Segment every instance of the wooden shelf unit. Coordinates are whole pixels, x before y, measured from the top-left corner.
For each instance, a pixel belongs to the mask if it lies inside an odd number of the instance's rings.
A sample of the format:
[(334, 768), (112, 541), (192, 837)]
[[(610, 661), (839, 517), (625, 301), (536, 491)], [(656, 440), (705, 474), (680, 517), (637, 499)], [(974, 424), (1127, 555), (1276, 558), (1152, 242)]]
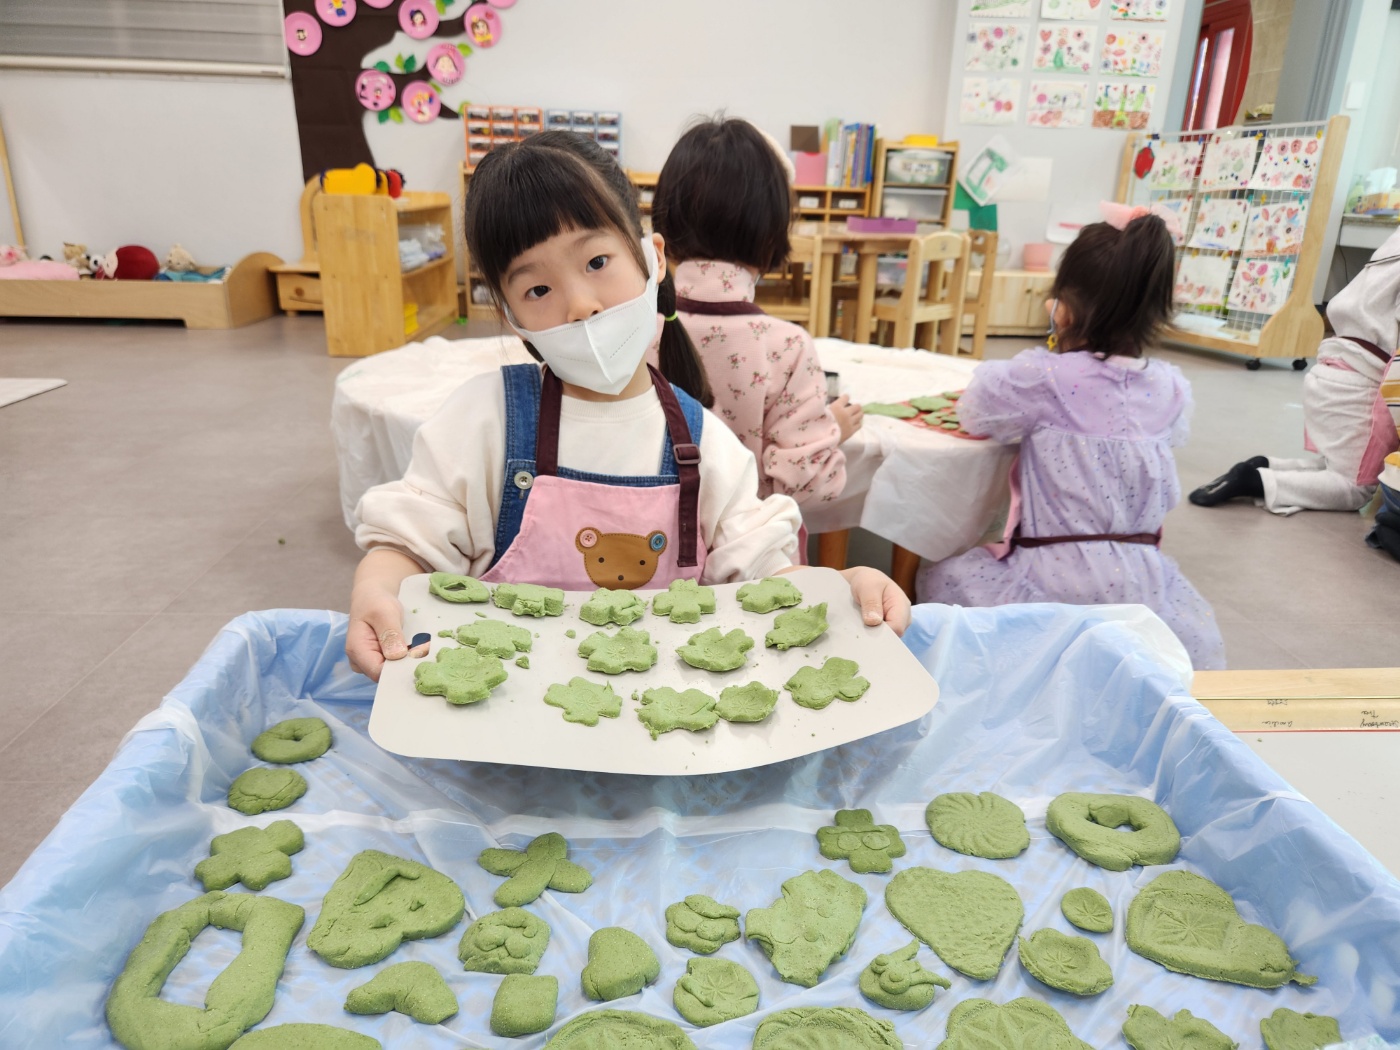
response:
[[(873, 216), (908, 217), (948, 227), (951, 223), (957, 174), (959, 144), (955, 141), (932, 146), (891, 142), (881, 138), (876, 141), (874, 165), (874, 177), (869, 214)], [(935, 183), (891, 182), (887, 180), (887, 166), (891, 153), (911, 151), (948, 155), (947, 170), (943, 181)], [(888, 199), (891, 195), (906, 202), (908, 206), (900, 209), (906, 214), (889, 216)], [(921, 198), (933, 198), (941, 196), (941, 208), (920, 208)]]
[[(993, 277), (993, 287), (988, 311), (987, 334), (997, 336), (1031, 336), (1045, 339), (1050, 324), (1044, 306), (1055, 278), (1054, 272), (1021, 270), (997, 270)], [(978, 294), (981, 277), (980, 272), (969, 273), (967, 293), (970, 299)]]
[[(431, 336), (456, 321), (458, 307), (451, 198), (444, 193), (406, 193), (398, 199), (379, 196), (321, 194), (314, 202), (328, 351), (331, 356), (363, 357)], [(399, 252), (400, 228), (403, 224), (441, 225), (447, 254), (410, 271), (402, 271)], [(406, 330), (405, 306), (417, 304), (417, 328)]]
[[(852, 216), (864, 217), (870, 215), (870, 187), (852, 187), (796, 185), (794, 189), (797, 218), (801, 220), (830, 221)], [(803, 199), (816, 198), (816, 205), (803, 205)], [(841, 202), (848, 202), (848, 207), (840, 207)]]

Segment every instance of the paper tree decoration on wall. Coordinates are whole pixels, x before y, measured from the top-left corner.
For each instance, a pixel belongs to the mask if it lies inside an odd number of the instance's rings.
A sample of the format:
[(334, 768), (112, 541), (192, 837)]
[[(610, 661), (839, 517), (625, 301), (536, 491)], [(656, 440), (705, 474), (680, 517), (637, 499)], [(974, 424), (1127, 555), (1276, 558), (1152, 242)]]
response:
[[(411, 124), (461, 118), (461, 105), (446, 99), (444, 89), (462, 81), (474, 49), (493, 47), (502, 40), (503, 22), (500, 10), (512, 6), (516, 0), (358, 0), (284, 0), (286, 36), (305, 179), (329, 168), (349, 168), (361, 163), (376, 164), (363, 128), (367, 113), (382, 123)], [(369, 63), (366, 57), (392, 44), (398, 36), (401, 49), (390, 59)]]

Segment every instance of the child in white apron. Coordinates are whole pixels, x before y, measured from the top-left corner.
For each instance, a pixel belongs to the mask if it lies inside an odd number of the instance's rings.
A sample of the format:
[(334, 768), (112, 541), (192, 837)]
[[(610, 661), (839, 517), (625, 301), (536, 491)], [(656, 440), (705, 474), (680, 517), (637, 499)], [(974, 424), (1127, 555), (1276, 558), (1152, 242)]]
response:
[[(356, 573), (346, 646), (352, 667), (377, 680), (383, 661), (407, 655), (397, 590), (404, 577), (426, 571), (465, 573), (490, 582), (535, 583), (568, 589), (664, 587), (677, 578), (720, 584), (784, 572), (796, 562), (801, 513), (789, 497), (759, 498), (755, 459), (737, 438), (701, 405), (711, 399), (703, 370), (675, 313), (675, 288), (665, 272), (663, 239), (643, 236), (635, 191), (615, 161), (591, 140), (565, 132), (548, 132), (493, 152), (477, 167), (465, 210), (469, 251), (509, 323), (545, 365), (514, 366), (467, 381), (419, 431), (405, 478), (368, 490), (357, 507), (357, 543), (367, 552)], [(866, 623), (886, 622), (901, 632), (909, 620), (909, 602), (885, 574), (860, 566), (845, 572)], [(658, 371), (645, 361), (658, 327), (662, 315)]]

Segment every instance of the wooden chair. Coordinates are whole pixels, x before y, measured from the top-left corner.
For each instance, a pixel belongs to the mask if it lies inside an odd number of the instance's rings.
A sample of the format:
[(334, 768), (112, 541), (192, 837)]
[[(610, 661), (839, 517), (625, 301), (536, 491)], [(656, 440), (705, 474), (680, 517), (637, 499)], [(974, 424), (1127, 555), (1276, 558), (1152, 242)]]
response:
[(303, 257), (297, 262), (280, 264), (272, 268), (276, 280), (279, 307), (291, 317), (301, 312), (324, 312), (320, 273), (320, 264), (313, 212), (314, 200), (322, 194), (319, 176), (313, 176), (305, 185), (300, 201), (300, 219), (303, 241)]
[(978, 277), (976, 294), (965, 298), (964, 321), (971, 315), (971, 356), (979, 360), (983, 358), (993, 292), (998, 244), (997, 231), (973, 230), (968, 233), (970, 244), (970, 255), (981, 257), (981, 268)]
[[(893, 346), (898, 347), (916, 346), (931, 351), (937, 348), (949, 354), (957, 354), (961, 333), (966, 291), (969, 239), (965, 233), (942, 231), (910, 239), (908, 250), (908, 262), (903, 289), (898, 297), (876, 297), (872, 306), (872, 320), (893, 322)], [(927, 266), (927, 279), (922, 278)]]
[(823, 250), (822, 237), (793, 238), (793, 251), (786, 266), (780, 273), (763, 275), (756, 291), (756, 303), (770, 316), (795, 323), (804, 327), (815, 336), (818, 332), (817, 322), (822, 305), (818, 293), (820, 286), (818, 275)]

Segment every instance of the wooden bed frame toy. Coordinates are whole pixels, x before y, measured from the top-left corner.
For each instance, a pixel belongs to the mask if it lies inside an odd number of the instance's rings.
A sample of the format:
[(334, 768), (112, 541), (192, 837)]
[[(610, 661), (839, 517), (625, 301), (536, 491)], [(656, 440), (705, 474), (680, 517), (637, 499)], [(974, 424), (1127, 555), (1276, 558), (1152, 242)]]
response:
[(190, 329), (223, 329), (240, 327), (273, 316), (278, 304), (272, 269), (283, 261), (271, 253), (252, 253), (238, 262), (222, 282), (55, 280), (0, 280), (0, 317), (180, 320)]

